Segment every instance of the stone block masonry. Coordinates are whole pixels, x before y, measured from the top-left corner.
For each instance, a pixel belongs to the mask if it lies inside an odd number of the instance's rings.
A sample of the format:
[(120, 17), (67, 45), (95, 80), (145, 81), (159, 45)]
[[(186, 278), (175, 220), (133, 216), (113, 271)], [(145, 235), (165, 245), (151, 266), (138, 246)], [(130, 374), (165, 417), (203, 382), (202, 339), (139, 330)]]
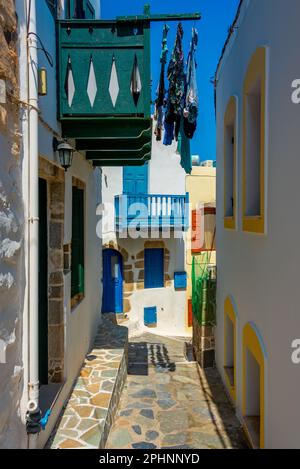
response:
[(210, 326), (200, 326), (197, 320), (193, 314), (193, 347), (196, 360), (202, 368), (210, 368), (214, 366), (215, 362), (215, 346), (214, 327)]
[(125, 314), (132, 312), (132, 297), (134, 293), (140, 290), (144, 290), (145, 286), (144, 282), (145, 274), (144, 249), (148, 248), (159, 248), (164, 249), (164, 270), (165, 274), (164, 279), (165, 287), (171, 287), (172, 283), (170, 269), (170, 252), (163, 240), (150, 240), (145, 241), (143, 250), (138, 252), (136, 255), (133, 255), (114, 241), (110, 241), (103, 246), (103, 249), (114, 249), (122, 254), (124, 271), (124, 289), (123, 312)]
[(19, 107), (17, 103), (19, 86), (19, 68), (17, 50), (17, 20), (15, 10), (15, 2), (11, 0), (1, 0), (0, 5), (0, 78), (5, 84), (6, 95), (0, 105), (0, 252), (0, 358), (0, 448), (23, 448), (26, 444), (26, 436), (20, 415), (20, 403), (23, 387), (23, 366), (22, 359), (21, 320), (24, 302), (25, 276), (23, 242), (24, 244), (24, 210), (21, 189), (22, 185), (21, 172), (20, 143), (20, 120)]

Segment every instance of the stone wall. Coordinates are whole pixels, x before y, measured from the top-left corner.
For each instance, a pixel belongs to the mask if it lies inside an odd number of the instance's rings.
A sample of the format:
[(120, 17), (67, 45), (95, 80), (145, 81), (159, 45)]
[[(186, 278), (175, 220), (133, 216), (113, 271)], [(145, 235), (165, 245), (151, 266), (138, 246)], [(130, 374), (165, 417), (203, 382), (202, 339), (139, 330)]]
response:
[[(184, 271), (185, 261), (184, 239), (175, 237), (160, 239), (152, 239), (140, 237), (138, 239), (111, 237), (109, 240), (107, 236), (107, 242), (104, 242), (103, 249), (112, 248), (122, 253), (124, 268), (123, 301), (123, 311), (125, 315), (132, 332), (145, 331), (149, 331), (149, 325), (145, 324), (145, 308), (155, 307), (157, 311), (157, 322), (155, 325), (155, 332), (159, 334), (167, 334), (173, 336), (182, 335), (186, 335), (186, 316), (185, 312), (186, 296), (186, 290), (175, 289), (174, 284), (174, 273)], [(165, 260), (164, 271), (164, 288), (145, 288), (145, 269), (144, 250), (148, 248), (155, 248), (164, 249), (164, 256)], [(123, 319), (122, 315), (118, 315), (119, 320)]]
[(129, 252), (119, 244), (113, 241), (111, 241), (103, 246), (103, 249), (114, 249), (120, 252), (123, 258), (124, 276), (123, 313), (128, 314), (132, 309), (131, 298), (134, 292), (138, 290), (142, 290), (145, 288), (144, 281), (145, 276), (144, 253), (144, 249), (150, 248), (160, 248), (165, 250), (164, 259), (165, 263), (164, 267), (165, 275), (165, 287), (172, 287), (172, 282), (169, 270), (170, 264), (170, 252), (167, 248), (163, 240), (152, 241), (145, 241), (143, 250), (142, 250), (135, 255)]
[(23, 244), (24, 240), (23, 226), (24, 222), (24, 211), (22, 199), (21, 163), (19, 133), (19, 107), (17, 103), (19, 91), (18, 81), (19, 71), (17, 51), (17, 23), (14, 0), (0, 0), (0, 79), (5, 85), (6, 91), (2, 97), (0, 108), (0, 378), (0, 448), (20, 448), (26, 446), (26, 436), (20, 413), (20, 403), (23, 387), (23, 374), (21, 328), (21, 317), (24, 301), (25, 277)]
[(193, 314), (193, 347), (196, 360), (202, 368), (209, 368), (214, 366), (215, 362), (215, 347), (214, 326), (203, 326), (199, 325), (198, 321)]
[(48, 265), (48, 352), (48, 375), (49, 383), (62, 383), (64, 376), (64, 346), (65, 342), (64, 331), (64, 246), (63, 247), (64, 233), (65, 201), (65, 175), (62, 169), (43, 158), (39, 158), (39, 176), (47, 180), (48, 192)]

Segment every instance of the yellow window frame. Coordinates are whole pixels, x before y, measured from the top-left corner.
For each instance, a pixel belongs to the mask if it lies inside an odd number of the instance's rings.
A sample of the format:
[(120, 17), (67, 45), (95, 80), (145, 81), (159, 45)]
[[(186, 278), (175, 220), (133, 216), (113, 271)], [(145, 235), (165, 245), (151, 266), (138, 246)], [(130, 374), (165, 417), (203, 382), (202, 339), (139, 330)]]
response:
[[(237, 99), (235, 96), (231, 96), (227, 106), (224, 118), (224, 229), (235, 230), (236, 228), (237, 200), (236, 182), (237, 148), (238, 137), (237, 130)], [(228, 178), (227, 169), (227, 160), (226, 143), (227, 137), (226, 133), (228, 124), (234, 122), (234, 144), (233, 167), (233, 200), (234, 204), (233, 209), (233, 216), (226, 216), (227, 187)]]
[[(265, 234), (265, 150), (266, 128), (266, 73), (267, 49), (264, 47), (259, 47), (252, 57), (244, 80), (243, 99), (243, 231), (261, 234)], [(261, 132), (260, 155), (260, 216), (247, 216), (246, 211), (246, 200), (247, 178), (246, 166), (247, 152), (247, 96), (255, 83), (260, 78), (261, 88)]]

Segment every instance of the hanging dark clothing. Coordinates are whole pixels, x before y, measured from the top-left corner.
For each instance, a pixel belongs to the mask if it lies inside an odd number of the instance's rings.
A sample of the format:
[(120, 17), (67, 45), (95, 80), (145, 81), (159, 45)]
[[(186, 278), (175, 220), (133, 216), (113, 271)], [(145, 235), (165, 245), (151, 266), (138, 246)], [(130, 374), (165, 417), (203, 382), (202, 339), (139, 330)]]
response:
[(185, 134), (184, 127), (183, 119), (181, 119), (180, 131), (178, 141), (178, 152), (180, 153), (181, 157), (181, 165), (187, 174), (191, 174), (192, 170), (192, 158), (191, 154), (190, 141)]
[(184, 130), (186, 135), (189, 139), (193, 138), (195, 132), (197, 127), (197, 119), (199, 111), (199, 107), (198, 90), (196, 72), (196, 61), (195, 57), (198, 41), (198, 34), (197, 30), (193, 28), (192, 34), (192, 38), (190, 51), (188, 59), (187, 70), (186, 95), (185, 101), (184, 116)]
[(184, 58), (182, 41), (183, 37), (183, 29), (181, 23), (179, 23), (177, 30), (176, 38), (174, 47), (169, 65), (167, 74), (169, 82), (169, 89), (167, 99), (167, 106), (165, 118), (165, 132), (164, 145), (170, 145), (177, 134), (178, 137), (178, 127), (174, 128), (175, 124), (181, 116), (184, 104), (185, 83)]
[(165, 68), (167, 60), (168, 49), (167, 44), (167, 37), (169, 30), (169, 26), (165, 25), (163, 30), (162, 51), (160, 60), (161, 64), (161, 70), (159, 83), (157, 91), (157, 97), (155, 107), (155, 115), (157, 123), (155, 130), (156, 140), (161, 142), (163, 125), (164, 114), (165, 96), (166, 92), (165, 85)]
[(163, 62), (161, 69), (160, 79), (159, 86), (157, 91), (156, 110), (156, 116), (157, 124), (155, 130), (156, 140), (161, 142), (163, 123), (163, 116), (164, 114), (163, 109), (165, 98), (165, 65)]

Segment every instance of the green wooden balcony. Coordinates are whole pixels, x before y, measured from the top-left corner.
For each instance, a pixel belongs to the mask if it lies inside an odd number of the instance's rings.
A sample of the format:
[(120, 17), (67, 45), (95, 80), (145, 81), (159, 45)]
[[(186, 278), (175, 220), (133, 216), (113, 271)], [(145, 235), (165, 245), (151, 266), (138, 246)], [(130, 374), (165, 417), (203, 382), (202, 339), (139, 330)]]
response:
[(142, 165), (151, 158), (152, 123), (151, 116), (150, 26), (151, 22), (198, 20), (202, 17), (199, 13), (185, 14), (151, 15), (149, 5), (145, 5), (144, 15), (119, 17), (115, 20), (71, 19), (58, 21), (58, 66), (59, 70), (58, 89), (58, 110), (64, 138), (75, 139), (77, 149), (82, 152), (86, 152), (87, 159), (93, 162), (94, 166), (124, 166)]
[(150, 73), (150, 21), (145, 19), (134, 20), (129, 19), (125, 21), (87, 20), (64, 20), (58, 22), (58, 58), (59, 62), (58, 109), (64, 138), (75, 139), (77, 149), (82, 152), (86, 152), (87, 159), (92, 161), (95, 166), (112, 166), (141, 165), (151, 158), (152, 121), (150, 112), (151, 100)]

